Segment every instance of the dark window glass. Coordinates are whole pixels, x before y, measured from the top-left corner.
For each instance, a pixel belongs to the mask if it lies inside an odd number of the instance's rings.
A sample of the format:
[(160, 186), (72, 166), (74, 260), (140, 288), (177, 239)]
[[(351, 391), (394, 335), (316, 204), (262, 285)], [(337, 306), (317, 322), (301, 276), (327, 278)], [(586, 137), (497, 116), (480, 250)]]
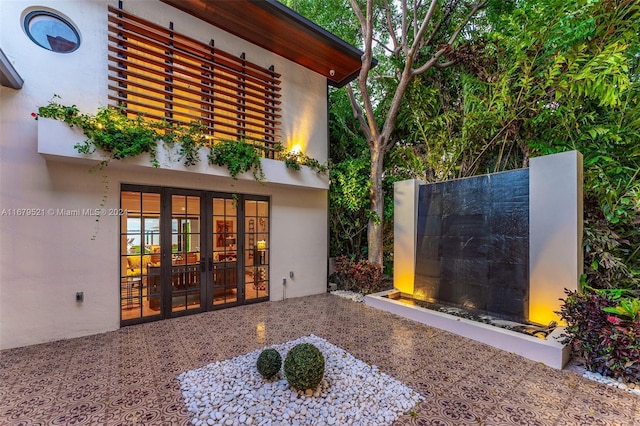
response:
[(30, 39), (38, 45), (50, 51), (61, 53), (69, 53), (74, 51), (80, 46), (80, 36), (76, 29), (66, 20), (50, 12), (42, 11), (35, 11), (30, 13), (26, 16), (24, 24), (25, 30)]

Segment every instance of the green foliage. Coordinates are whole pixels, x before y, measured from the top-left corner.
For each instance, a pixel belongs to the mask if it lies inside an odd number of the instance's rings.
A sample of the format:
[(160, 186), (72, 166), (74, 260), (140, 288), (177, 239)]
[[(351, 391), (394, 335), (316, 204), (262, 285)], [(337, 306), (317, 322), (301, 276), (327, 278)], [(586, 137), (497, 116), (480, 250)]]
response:
[(309, 343), (304, 343), (294, 346), (288, 353), (284, 362), (284, 374), (289, 384), (293, 387), (298, 390), (316, 389), (324, 377), (325, 364), (325, 360), (323, 355), (317, 347)]
[(79, 110), (75, 105), (69, 106), (63, 105), (54, 100), (60, 99), (60, 95), (54, 94), (52, 100), (45, 106), (38, 107), (38, 114), (35, 115), (36, 121), (38, 117), (50, 118), (65, 122), (71, 126), (79, 126), (84, 122), (85, 118), (80, 114)]
[(282, 153), (282, 151), (279, 156), (280, 160), (284, 161), (286, 167), (290, 169), (300, 171), (302, 166), (306, 166), (314, 170), (320, 174), (324, 174), (328, 172), (328, 167), (320, 163), (319, 161), (308, 156), (305, 153), (299, 152), (290, 151)]
[[(454, 47), (447, 58), (458, 62), (459, 67), (427, 72), (411, 83), (404, 99), (392, 139), (396, 142), (385, 160), (384, 179), (385, 204), (384, 217), (386, 253), (392, 251), (392, 206), (389, 201), (394, 180), (417, 178), (430, 182), (525, 167), (530, 157), (577, 149), (584, 155), (585, 201), (584, 223), (585, 269), (588, 284), (596, 288), (640, 288), (640, 46), (640, 2), (628, 0), (527, 0), (515, 1), (489, 0), (484, 14), (464, 36), (465, 42)], [(362, 136), (343, 89), (330, 92), (331, 221), (330, 228), (331, 255), (349, 254), (357, 258), (366, 253), (366, 223), (370, 188), (368, 147)], [(391, 45), (383, 36), (386, 18), (377, 8), (383, 3), (376, 3), (375, 36), (381, 41), (374, 53), (379, 62), (369, 82), (379, 125), (397, 85), (397, 69), (403, 65), (402, 58), (385, 49)], [(285, 0), (288, 5), (333, 31), (342, 31), (349, 42), (359, 45), (358, 30), (346, 0), (332, 0), (325, 4), (307, 0)], [(423, 63), (443, 40), (438, 34), (435, 43), (425, 47), (418, 60)], [(444, 35), (459, 19), (455, 12), (445, 23)], [(440, 18), (447, 8), (438, 7), (435, 13)]]
[(84, 142), (78, 144), (74, 147), (79, 153), (90, 154), (99, 149), (108, 154), (108, 159), (100, 164), (105, 167), (111, 159), (122, 159), (135, 157), (143, 153), (149, 153), (153, 165), (157, 167), (158, 163), (156, 158), (158, 141), (162, 140), (166, 144), (180, 143), (181, 148), (180, 152), (185, 161), (185, 165), (193, 165), (198, 161), (197, 150), (204, 142), (204, 136), (201, 123), (195, 122), (188, 126), (177, 126), (164, 122), (153, 122), (145, 121), (140, 115), (130, 119), (123, 111), (112, 107), (100, 108), (95, 115), (81, 114), (75, 105), (65, 106), (55, 100), (60, 98), (56, 95), (46, 106), (39, 107), (37, 117), (50, 118), (66, 122), (70, 127), (79, 127), (87, 138)]
[(608, 289), (619, 287), (633, 288), (634, 277), (627, 264), (621, 256), (624, 251), (622, 245), (627, 243), (612, 228), (610, 224), (605, 218), (594, 197), (589, 195), (585, 200), (584, 207), (584, 254), (586, 277), (585, 283), (589, 283), (590, 287)]
[(618, 305), (612, 307), (606, 307), (602, 309), (606, 312), (615, 314), (620, 317), (621, 317), (627, 321), (636, 322), (640, 319), (640, 299), (634, 298), (626, 298), (618, 300)]
[(421, 175), (428, 182), (525, 167), (530, 157), (577, 149), (584, 155), (585, 201), (585, 269), (589, 285), (605, 288), (614, 287), (640, 288), (640, 194), (640, 82), (638, 78), (640, 57), (640, 3), (630, 1), (590, 0), (567, 2), (559, 0), (525, 0), (507, 3), (496, 2), (487, 9), (487, 28), (470, 35), (469, 43), (454, 50), (452, 54), (460, 64), (459, 68), (425, 74), (409, 88), (396, 131), (397, 139), (401, 141), (390, 154), (393, 173), (402, 176)]
[(232, 178), (237, 179), (238, 174), (245, 172), (251, 171), (254, 177), (258, 181), (263, 181), (265, 177), (261, 165), (261, 156), (258, 147), (245, 141), (239, 141), (225, 140), (214, 143), (208, 156), (209, 163), (215, 165), (227, 167)]
[(330, 157), (329, 176), (331, 184), (329, 190), (329, 210), (330, 256), (353, 255), (360, 257), (365, 255), (367, 246), (367, 227), (369, 204), (370, 183), (369, 176), (370, 162), (367, 143), (358, 132), (358, 125), (352, 114), (350, 104), (344, 89), (331, 91), (329, 95), (330, 109), (329, 123), (330, 129), (330, 140), (329, 151)]
[[(637, 278), (640, 264), (637, 248), (640, 241), (637, 226), (640, 210), (640, 182), (638, 178), (640, 151), (640, 109), (638, 93), (638, 63), (640, 23), (640, 6), (637, 2), (581, 1), (568, 3), (557, 0), (546, 0), (539, 2), (524, 2), (515, 13), (503, 18), (501, 29), (493, 38), (494, 49), (500, 44), (505, 51), (500, 57), (510, 63), (498, 78), (507, 97), (499, 97), (506, 100), (520, 99), (519, 103), (509, 102), (505, 104), (518, 115), (513, 124), (519, 125), (518, 138), (527, 143), (522, 150), (524, 156), (559, 152), (576, 149), (583, 153), (585, 169), (585, 264), (590, 284), (597, 287), (639, 286)], [(523, 36), (513, 36), (522, 32)]]
[[(637, 311), (640, 307), (639, 299), (621, 299), (615, 307), (616, 301), (612, 300), (606, 292), (599, 291), (582, 293), (566, 291), (567, 297), (563, 301), (560, 313), (563, 319), (567, 322), (565, 343), (572, 343), (574, 349), (585, 359), (587, 370), (631, 382), (640, 382), (640, 324), (638, 320)], [(607, 315), (612, 312), (616, 315)]]
[(162, 141), (168, 141), (172, 144), (178, 144), (179, 147), (178, 152), (184, 165), (188, 167), (196, 164), (200, 161), (199, 150), (201, 147), (209, 145), (209, 141), (206, 138), (207, 131), (206, 126), (197, 120), (188, 126), (184, 126), (169, 124), (163, 128)]
[(349, 158), (331, 165), (330, 172), (329, 206), (330, 212), (330, 252), (333, 257), (343, 254), (361, 254), (366, 246), (367, 213), (369, 206), (368, 198), (370, 183), (368, 177), (369, 163), (365, 155), (358, 158)]
[(337, 284), (339, 289), (343, 290), (359, 292), (365, 295), (383, 290), (387, 283), (384, 275), (382, 266), (363, 259), (357, 262), (346, 256), (337, 257), (335, 271), (331, 278)]
[(309, 17), (324, 28), (346, 41), (357, 46), (359, 37), (357, 21), (352, 13), (345, 13), (345, 11), (350, 9), (349, 0), (327, 0), (320, 2), (316, 0), (279, 0), (279, 1), (303, 16)]
[(282, 365), (282, 360), (281, 356), (278, 351), (272, 348), (262, 350), (257, 360), (257, 369), (260, 374), (266, 379), (270, 379), (276, 375), (279, 372)]
[[(187, 125), (179, 125), (163, 121), (149, 121), (140, 115), (130, 118), (122, 110), (111, 107), (99, 109), (95, 116), (88, 114), (81, 114), (75, 105), (65, 106), (55, 100), (60, 97), (55, 95), (48, 105), (40, 107), (34, 118), (43, 117), (63, 121), (72, 127), (79, 127), (87, 137), (85, 141), (75, 146), (79, 153), (92, 154), (98, 149), (108, 154), (108, 158), (101, 163), (101, 167), (106, 166), (110, 160), (130, 158), (149, 152), (153, 166), (159, 167), (156, 156), (159, 141), (169, 146), (178, 145), (178, 153), (185, 166), (192, 166), (200, 162), (199, 149), (209, 145), (208, 163), (227, 167), (232, 177), (236, 179), (238, 174), (251, 171), (255, 179), (259, 181), (265, 180), (261, 165), (261, 152), (263, 148), (244, 141), (220, 141), (212, 144), (206, 137), (207, 131), (204, 125), (198, 120)], [(319, 162), (304, 155), (298, 157), (301, 164), (307, 165), (321, 172), (326, 172), (327, 168)]]
[(156, 157), (158, 138), (158, 132), (141, 119), (140, 115), (131, 120), (117, 110), (109, 108), (101, 108), (93, 118), (87, 117), (86, 124), (81, 126), (88, 139), (81, 144), (75, 146), (78, 152), (88, 154), (94, 152), (98, 148), (110, 154), (111, 159), (122, 159), (135, 157), (143, 153), (150, 153), (152, 163), (156, 168), (158, 164)]

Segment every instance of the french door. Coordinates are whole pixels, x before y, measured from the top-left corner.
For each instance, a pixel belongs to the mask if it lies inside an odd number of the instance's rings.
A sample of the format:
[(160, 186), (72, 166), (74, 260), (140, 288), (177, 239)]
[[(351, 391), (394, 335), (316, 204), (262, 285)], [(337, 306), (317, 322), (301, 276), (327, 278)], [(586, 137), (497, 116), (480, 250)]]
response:
[(121, 240), (120, 275), (121, 321), (123, 325), (166, 318), (265, 300), (269, 299), (269, 197), (158, 187), (123, 185), (121, 193)]

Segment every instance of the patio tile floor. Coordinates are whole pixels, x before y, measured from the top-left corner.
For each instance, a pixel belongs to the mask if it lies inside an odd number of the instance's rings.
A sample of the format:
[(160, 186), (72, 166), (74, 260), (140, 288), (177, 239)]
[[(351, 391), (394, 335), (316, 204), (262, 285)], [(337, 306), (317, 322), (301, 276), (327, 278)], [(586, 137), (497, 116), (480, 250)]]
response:
[(9, 350), (0, 352), (0, 425), (191, 425), (189, 415), (183, 403), (176, 375), (182, 372), (270, 345), (281, 343), (313, 333), (344, 349), (365, 362), (378, 365), (380, 369), (422, 393), (427, 399), (396, 421), (395, 425), (640, 425), (640, 397), (598, 384), (566, 370), (558, 371), (510, 353), (328, 294), (278, 301), (270, 302), (128, 327), (109, 333)]

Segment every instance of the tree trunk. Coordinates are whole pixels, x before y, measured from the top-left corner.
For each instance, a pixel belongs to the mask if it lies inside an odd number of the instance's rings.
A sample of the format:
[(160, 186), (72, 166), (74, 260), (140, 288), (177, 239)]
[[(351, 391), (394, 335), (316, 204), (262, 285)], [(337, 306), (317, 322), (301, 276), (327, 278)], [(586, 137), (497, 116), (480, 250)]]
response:
[(383, 173), (384, 150), (380, 136), (372, 142), (371, 157), (371, 166), (370, 175), (371, 185), (370, 190), (371, 212), (373, 213), (368, 222), (368, 261), (374, 263), (381, 265), (383, 264), (383, 224), (384, 210)]

